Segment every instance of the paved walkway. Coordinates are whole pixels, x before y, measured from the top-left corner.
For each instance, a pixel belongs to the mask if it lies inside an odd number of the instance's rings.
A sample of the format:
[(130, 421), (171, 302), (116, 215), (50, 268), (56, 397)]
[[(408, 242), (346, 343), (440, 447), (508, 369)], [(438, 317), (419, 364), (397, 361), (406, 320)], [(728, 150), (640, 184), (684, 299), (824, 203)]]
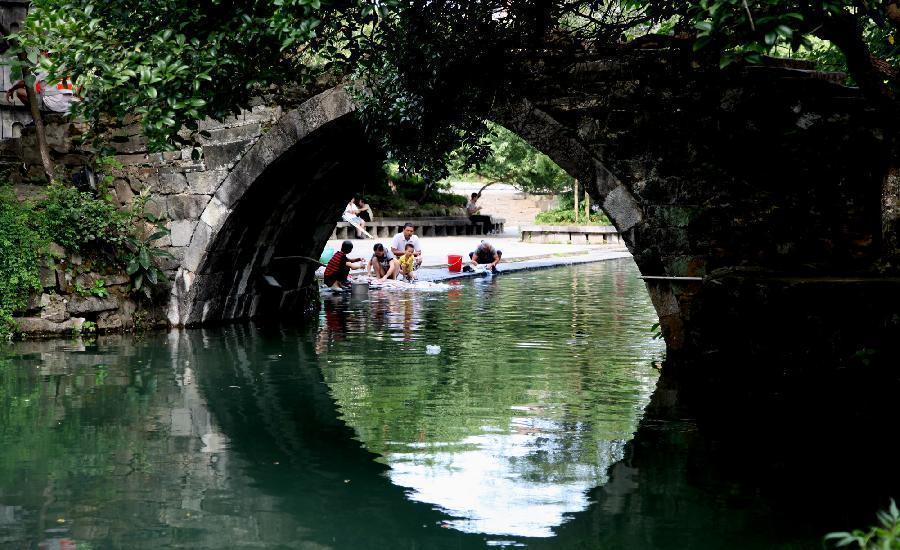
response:
[[(515, 271), (576, 264), (632, 257), (623, 245), (577, 245), (530, 243), (520, 242), (517, 236), (500, 235), (484, 237), (432, 237), (422, 239), (423, 265), (417, 274), (420, 280), (437, 281), (474, 275), (470, 273), (452, 273), (447, 270), (447, 256), (451, 254), (463, 255), (465, 264), (469, 253), (475, 249), (482, 239), (487, 239), (497, 248), (503, 251), (503, 261), (500, 265), (500, 271)], [(388, 247), (391, 239), (377, 239), (353, 240), (354, 249), (350, 256), (369, 258), (372, 253), (372, 247), (377, 241)], [(338, 240), (330, 240), (327, 245), (339, 250), (342, 241)]]

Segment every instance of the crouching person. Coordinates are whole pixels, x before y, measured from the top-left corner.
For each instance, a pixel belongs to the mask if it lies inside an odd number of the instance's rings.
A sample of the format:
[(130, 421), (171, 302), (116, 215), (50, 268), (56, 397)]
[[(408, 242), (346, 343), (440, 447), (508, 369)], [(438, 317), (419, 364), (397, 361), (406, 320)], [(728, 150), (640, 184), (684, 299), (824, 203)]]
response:
[(334, 253), (326, 266), (324, 276), (324, 282), (327, 287), (336, 290), (344, 290), (349, 283), (348, 279), (351, 269), (360, 269), (366, 266), (362, 258), (349, 258), (348, 255), (353, 249), (353, 243), (347, 239), (342, 243), (341, 250)]
[(373, 248), (373, 255), (369, 262), (369, 272), (377, 278), (378, 282), (383, 282), (388, 279), (396, 279), (400, 269), (400, 265), (398, 261), (390, 250), (385, 248), (381, 243), (376, 243)]
[(501, 262), (502, 256), (502, 251), (498, 250), (487, 241), (482, 240), (476, 250), (470, 253), (469, 257), (473, 268), (479, 265), (484, 265), (486, 269), (494, 273), (498, 272), (497, 265)]
[(415, 246), (411, 243), (405, 245), (404, 254), (399, 258), (400, 274), (409, 282), (413, 282), (416, 278), (415, 272), (416, 268)]

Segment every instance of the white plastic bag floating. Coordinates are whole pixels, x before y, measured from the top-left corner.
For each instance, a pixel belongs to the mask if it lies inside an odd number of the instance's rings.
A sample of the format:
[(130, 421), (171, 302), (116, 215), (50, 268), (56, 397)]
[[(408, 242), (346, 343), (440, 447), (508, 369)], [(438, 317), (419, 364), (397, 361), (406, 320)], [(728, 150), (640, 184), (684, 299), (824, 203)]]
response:
[(429, 355), (436, 355), (440, 354), (442, 348), (438, 345), (426, 345), (426, 354)]

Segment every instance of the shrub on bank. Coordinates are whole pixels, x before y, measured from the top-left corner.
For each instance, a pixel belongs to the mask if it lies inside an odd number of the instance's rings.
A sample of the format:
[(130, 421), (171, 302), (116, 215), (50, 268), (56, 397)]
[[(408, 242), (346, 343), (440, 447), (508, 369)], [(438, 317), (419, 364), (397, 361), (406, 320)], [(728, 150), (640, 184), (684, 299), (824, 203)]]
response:
[(39, 269), (53, 260), (49, 255), (49, 243), (56, 243), (69, 252), (84, 256), (91, 269), (111, 273), (124, 271), (130, 278), (129, 291), (151, 298), (153, 287), (166, 280), (165, 275), (156, 264), (155, 258), (171, 256), (156, 246), (156, 242), (170, 233), (163, 223), (143, 210), (149, 195), (142, 193), (128, 209), (118, 209), (109, 198), (61, 184), (48, 186), (45, 197), (33, 203), (18, 201), (9, 186), (0, 184), (0, 336), (8, 336), (14, 329), (12, 315), (26, 311), (32, 293), (42, 292)]
[(69, 186), (57, 184), (49, 187), (46, 199), (40, 202), (38, 206), (44, 215), (47, 233), (50, 239), (69, 251), (77, 253), (104, 253), (113, 256), (125, 246), (133, 220), (130, 212), (117, 209), (110, 201), (95, 197), (91, 192), (84, 192)]
[(888, 510), (878, 512), (878, 525), (872, 527), (867, 530), (855, 530), (851, 532), (841, 532), (831, 533), (826, 536), (824, 540), (832, 542), (838, 547), (845, 547), (858, 548), (862, 550), (895, 550), (900, 549), (900, 510), (892, 499)]
[(546, 211), (539, 214), (535, 217), (535, 223), (541, 225), (610, 225), (610, 221), (603, 212), (592, 212), (589, 223), (584, 221), (584, 212), (579, 212), (579, 222), (575, 222), (575, 210), (571, 208), (560, 208)]
[(9, 188), (0, 187), (0, 336), (5, 336), (13, 330), (12, 313), (26, 309), (31, 293), (41, 290), (39, 267), (47, 241), (40, 231), (40, 224), (34, 224), (36, 217), (30, 207), (19, 203)]
[[(371, 183), (361, 193), (379, 217), (416, 217), (458, 215), (467, 202), (467, 197), (446, 191), (449, 186), (445, 181), (429, 184), (420, 176), (413, 174), (405, 174), (399, 171), (396, 165), (387, 164), (382, 177)], [(388, 182), (393, 183), (393, 190)]]

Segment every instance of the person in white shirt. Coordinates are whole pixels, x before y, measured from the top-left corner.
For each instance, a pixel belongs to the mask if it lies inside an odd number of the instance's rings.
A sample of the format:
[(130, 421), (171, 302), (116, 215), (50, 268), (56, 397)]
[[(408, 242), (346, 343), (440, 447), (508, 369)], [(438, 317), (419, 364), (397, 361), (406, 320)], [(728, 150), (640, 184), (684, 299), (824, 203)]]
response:
[(391, 252), (398, 257), (405, 253), (405, 248), (407, 244), (412, 244), (414, 248), (415, 264), (416, 270), (422, 265), (422, 251), (418, 237), (414, 234), (415, 228), (412, 223), (406, 223), (402, 232), (399, 233), (394, 236), (391, 245)]
[(363, 234), (359, 230), (365, 230), (365, 221), (360, 216), (360, 209), (356, 203), (356, 199), (353, 199), (348, 203), (342, 216), (345, 221), (355, 226), (357, 238), (363, 238)]

